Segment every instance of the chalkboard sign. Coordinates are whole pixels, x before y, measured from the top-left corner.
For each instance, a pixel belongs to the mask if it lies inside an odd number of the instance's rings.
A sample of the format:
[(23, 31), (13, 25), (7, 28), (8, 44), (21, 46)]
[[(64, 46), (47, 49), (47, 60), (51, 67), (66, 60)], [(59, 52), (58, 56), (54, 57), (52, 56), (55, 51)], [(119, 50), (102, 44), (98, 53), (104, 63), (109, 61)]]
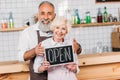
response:
[(96, 2), (120, 2), (120, 0), (96, 0)]
[(45, 51), (46, 60), (50, 62), (50, 65), (54, 65), (63, 64), (71, 62), (74, 62), (73, 52), (72, 45), (68, 45), (66, 46), (56, 47), (50, 48), (46, 48)]

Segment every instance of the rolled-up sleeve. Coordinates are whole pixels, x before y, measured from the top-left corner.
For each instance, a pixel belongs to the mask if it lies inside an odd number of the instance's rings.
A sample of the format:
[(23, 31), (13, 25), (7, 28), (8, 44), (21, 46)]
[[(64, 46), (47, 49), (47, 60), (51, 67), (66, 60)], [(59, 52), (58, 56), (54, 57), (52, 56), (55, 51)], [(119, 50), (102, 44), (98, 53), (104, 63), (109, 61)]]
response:
[(75, 73), (79, 73), (80, 71), (78, 64), (78, 58), (77, 53), (74, 53), (74, 61), (76, 64), (77, 72)]
[(29, 49), (28, 44), (28, 38), (26, 34), (27, 34), (26, 31), (22, 31), (24, 32), (21, 32), (19, 39), (18, 48), (18, 60), (20, 61), (24, 61), (24, 53)]

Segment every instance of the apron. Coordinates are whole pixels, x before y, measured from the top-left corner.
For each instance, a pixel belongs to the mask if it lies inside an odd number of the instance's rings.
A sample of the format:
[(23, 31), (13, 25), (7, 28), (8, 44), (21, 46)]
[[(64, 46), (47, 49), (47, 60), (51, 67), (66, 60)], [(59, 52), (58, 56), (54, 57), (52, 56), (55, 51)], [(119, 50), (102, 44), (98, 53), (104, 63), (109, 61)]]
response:
[[(29, 64), (30, 74), (30, 80), (47, 80), (47, 71), (45, 71), (42, 73), (34, 73), (33, 67), (34, 61), (34, 60), (36, 56), (30, 60), (30, 66)], [(46, 39), (51, 37), (52, 36), (48, 37), (42, 36), (43, 37), (40, 36), (39, 31), (37, 31), (38, 41), (38, 43), (41, 42)]]

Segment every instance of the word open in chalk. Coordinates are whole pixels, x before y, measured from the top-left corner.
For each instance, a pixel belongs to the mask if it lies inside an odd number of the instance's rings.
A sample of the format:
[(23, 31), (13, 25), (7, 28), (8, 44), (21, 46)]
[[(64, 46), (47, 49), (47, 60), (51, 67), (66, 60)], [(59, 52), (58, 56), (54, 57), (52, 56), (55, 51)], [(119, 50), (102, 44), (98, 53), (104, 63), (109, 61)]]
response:
[(66, 46), (54, 47), (50, 48), (46, 48), (45, 51), (46, 56), (46, 60), (50, 62), (50, 65), (54, 65), (61, 64), (65, 63), (74, 62), (73, 52), (72, 45), (68, 45)]

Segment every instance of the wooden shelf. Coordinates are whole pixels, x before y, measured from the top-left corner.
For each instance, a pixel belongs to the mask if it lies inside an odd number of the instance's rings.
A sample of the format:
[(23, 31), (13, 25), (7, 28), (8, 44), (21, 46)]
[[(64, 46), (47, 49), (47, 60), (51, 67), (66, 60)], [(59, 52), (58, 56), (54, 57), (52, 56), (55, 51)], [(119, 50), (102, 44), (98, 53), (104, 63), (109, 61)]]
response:
[(19, 31), (23, 30), (29, 26), (23, 26), (25, 27), (20, 27), (9, 29), (11, 28), (4, 29), (0, 29), (0, 32), (8, 32)]
[[(105, 23), (97, 23), (83, 24), (72, 24), (72, 28), (86, 27), (98, 27), (105, 26), (116, 25), (120, 25), (120, 22), (107, 22)], [(23, 30), (29, 26), (23, 26), (25, 27), (20, 27), (9, 29), (10, 28), (4, 29), (0, 29), (0, 32), (6, 32), (19, 31)]]
[(97, 27), (95, 26), (99, 27), (104, 26), (116, 25), (120, 25), (120, 22), (108, 22), (104, 23), (96, 23), (84, 24), (74, 24), (73, 23), (72, 28), (85, 27)]

